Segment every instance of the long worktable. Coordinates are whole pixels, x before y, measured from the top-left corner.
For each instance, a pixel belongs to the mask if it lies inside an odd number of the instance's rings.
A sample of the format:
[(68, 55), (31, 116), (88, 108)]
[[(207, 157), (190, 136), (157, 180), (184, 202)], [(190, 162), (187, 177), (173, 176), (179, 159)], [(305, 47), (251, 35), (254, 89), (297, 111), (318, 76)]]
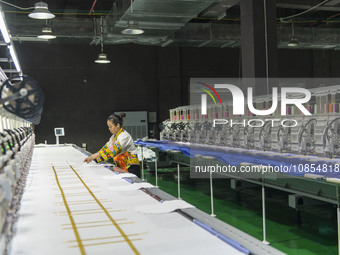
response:
[[(88, 164), (83, 163), (84, 154), (72, 146), (38, 146), (34, 149), (31, 167), (22, 199), (14, 234), (9, 251), (9, 255), (30, 254), (150, 254), (280, 254), (282, 253), (263, 244), (259, 241), (201, 212), (191, 205), (183, 201), (168, 196), (157, 188), (128, 173), (120, 173), (116, 167), (92, 163)], [(239, 236), (240, 243), (223, 234), (217, 226), (227, 229), (226, 233)], [(214, 227), (208, 226), (209, 222), (213, 223)]]

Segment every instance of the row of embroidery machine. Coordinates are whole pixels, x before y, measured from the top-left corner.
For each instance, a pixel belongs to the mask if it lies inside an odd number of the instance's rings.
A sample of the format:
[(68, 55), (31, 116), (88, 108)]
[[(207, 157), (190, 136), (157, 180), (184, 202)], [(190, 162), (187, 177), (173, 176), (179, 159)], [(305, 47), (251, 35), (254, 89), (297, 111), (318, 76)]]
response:
[[(163, 122), (163, 129), (160, 134), (160, 139), (173, 141), (215, 145), (251, 149), (308, 154), (332, 157), (340, 157), (340, 86), (331, 86), (326, 87), (310, 89), (311, 95), (311, 99), (304, 106), (312, 115), (304, 115), (295, 105), (288, 105), (286, 110), (287, 115), (281, 116), (280, 101), (275, 112), (269, 116), (256, 116), (250, 112), (241, 116), (232, 115), (233, 109), (232, 100), (225, 102), (222, 106), (217, 104), (207, 106), (207, 114), (201, 115), (201, 105), (183, 106), (170, 110), (170, 119)], [(253, 97), (253, 102), (256, 109), (260, 110), (270, 109), (272, 102), (271, 95)], [(291, 94), (290, 98), (298, 98), (302, 95), (295, 95)]]
[(1, 107), (0, 112), (0, 254), (6, 254), (8, 245), (13, 235), (13, 228), (17, 218), (17, 214), (20, 204), (20, 200), (23, 193), (32, 156), (35, 140), (35, 136), (30, 122), (21, 119), (11, 114), (6, 112)]

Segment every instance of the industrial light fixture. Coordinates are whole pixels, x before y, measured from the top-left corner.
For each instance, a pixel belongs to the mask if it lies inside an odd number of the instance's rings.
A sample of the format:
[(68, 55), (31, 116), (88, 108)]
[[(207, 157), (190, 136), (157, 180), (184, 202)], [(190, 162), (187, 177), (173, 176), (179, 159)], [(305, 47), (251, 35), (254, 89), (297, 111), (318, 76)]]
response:
[(2, 10), (0, 12), (0, 29), (4, 40), (6, 44), (9, 44), (11, 40), (8, 32), (4, 16)]
[(299, 43), (297, 39), (296, 38), (292, 38), (291, 40), (287, 45), (290, 47), (297, 47)]
[(290, 41), (287, 45), (287, 46), (292, 47), (297, 47), (299, 43), (296, 37), (295, 38), (294, 24), (292, 20), (292, 36)]
[(55, 15), (48, 10), (48, 4), (45, 3), (41, 1), (36, 3), (35, 4), (35, 10), (28, 15), (30, 18), (37, 19), (51, 19), (55, 18)]
[(128, 21), (128, 23), (127, 28), (120, 32), (123, 34), (128, 35), (136, 35), (143, 34), (144, 32), (144, 30), (140, 29), (138, 25), (138, 21), (132, 20)]
[[(130, 20), (129, 20), (127, 24), (127, 28), (121, 31), (122, 34), (129, 35), (137, 35), (145, 33), (143, 32), (145, 31), (141, 29), (138, 24), (138, 21), (132, 19)], [(130, 8), (131, 18), (133, 15), (133, 7), (132, 0), (131, 0)]]
[(1, 67), (0, 68), (0, 82), (4, 82), (8, 79), (7, 75), (6, 75)]
[(16, 69), (19, 74), (23, 73), (22, 72), (19, 61), (18, 60), (14, 46), (11, 44), (9, 44), (8, 47), (11, 57), (14, 63)]
[(19, 74), (23, 73), (22, 72), (19, 61), (18, 60), (15, 49), (11, 41), (10, 35), (9, 35), (5, 20), (3, 12), (1, 6), (0, 7), (0, 29), (4, 40), (6, 44), (12, 59), (14, 63), (16, 69)]
[(105, 53), (101, 53), (97, 56), (99, 57), (94, 61), (97, 63), (106, 64), (111, 62), (108, 58), (107, 60), (107, 55)]
[(56, 36), (52, 34), (52, 28), (45, 26), (47, 27), (43, 27), (42, 29), (42, 32), (39, 36), (38, 34), (38, 38), (45, 39), (55, 39), (56, 37)]
[(95, 63), (106, 64), (110, 63), (111, 61), (108, 59), (106, 54), (104, 53), (103, 52), (103, 27), (102, 29), (103, 25), (103, 19), (101, 16), (101, 22), (100, 26), (101, 30), (100, 39), (101, 48), (101, 52), (98, 56), (98, 57), (95, 61)]

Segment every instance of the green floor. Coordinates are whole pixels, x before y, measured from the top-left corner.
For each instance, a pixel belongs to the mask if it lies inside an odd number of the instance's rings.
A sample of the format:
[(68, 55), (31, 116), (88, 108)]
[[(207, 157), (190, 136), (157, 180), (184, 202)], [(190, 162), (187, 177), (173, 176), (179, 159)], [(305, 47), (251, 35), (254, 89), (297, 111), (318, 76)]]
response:
[[(338, 254), (337, 237), (336, 209), (331, 205), (316, 206), (304, 208), (301, 212), (301, 223), (299, 224), (296, 210), (288, 207), (288, 194), (275, 190), (267, 190), (266, 206), (267, 226), (267, 240), (274, 247), (288, 254)], [(237, 192), (230, 188), (230, 180), (226, 179), (214, 179), (214, 207), (215, 213), (219, 219), (249, 234), (262, 241), (263, 237), (262, 226), (262, 216), (261, 193), (261, 189), (247, 189)], [(210, 201), (210, 193), (209, 180), (203, 179), (190, 179), (188, 171), (182, 171), (181, 176), (181, 197), (186, 201), (194, 205), (201, 210), (207, 213), (211, 214)], [(158, 173), (158, 184), (161, 189), (177, 198), (177, 169), (161, 169)], [(145, 176), (148, 182), (155, 184), (155, 178), (154, 174), (145, 172)]]

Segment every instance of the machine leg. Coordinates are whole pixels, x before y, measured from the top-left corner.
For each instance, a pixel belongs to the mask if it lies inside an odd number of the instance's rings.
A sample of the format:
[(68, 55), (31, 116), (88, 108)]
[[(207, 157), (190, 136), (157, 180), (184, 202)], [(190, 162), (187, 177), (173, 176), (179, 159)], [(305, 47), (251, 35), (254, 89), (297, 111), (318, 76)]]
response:
[(337, 220), (338, 236), (338, 254), (340, 255), (340, 209), (338, 204), (337, 209)]
[(338, 254), (340, 255), (340, 210), (339, 193), (339, 187), (337, 184), (336, 188), (337, 204), (337, 223), (338, 239)]
[(144, 164), (143, 149), (145, 147), (141, 146), (141, 158), (142, 156), (141, 165), (141, 176), (143, 181), (145, 181), (144, 174)]
[(177, 168), (178, 180), (178, 199), (181, 199), (180, 190), (180, 164), (177, 164)]
[(212, 172), (210, 172), (210, 186), (211, 202), (211, 215), (212, 217), (216, 217), (215, 213), (214, 215), (214, 210), (213, 195), (213, 183), (212, 176)]
[(263, 221), (263, 241), (261, 241), (265, 244), (270, 244), (266, 239), (266, 218), (265, 201), (265, 188), (263, 183), (262, 188), (262, 205)]
[(299, 210), (297, 210), (297, 224), (299, 225), (303, 224), (302, 223), (301, 211)]
[(157, 163), (158, 157), (157, 159), (157, 155), (156, 153), (155, 162), (155, 180), (156, 178), (155, 182), (156, 186), (154, 187), (158, 188), (159, 187), (158, 184), (158, 174)]

